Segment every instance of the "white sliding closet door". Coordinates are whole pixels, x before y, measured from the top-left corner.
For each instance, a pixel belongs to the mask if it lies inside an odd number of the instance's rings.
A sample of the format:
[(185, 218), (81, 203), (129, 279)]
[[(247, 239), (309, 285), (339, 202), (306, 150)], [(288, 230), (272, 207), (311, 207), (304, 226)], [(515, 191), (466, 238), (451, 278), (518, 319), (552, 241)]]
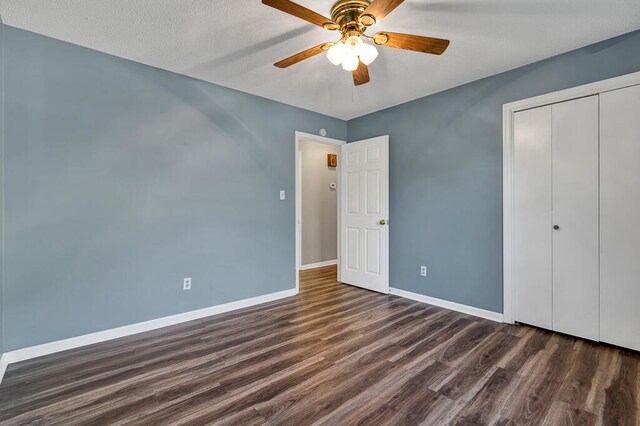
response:
[(640, 227), (638, 222), (640, 217), (640, 85), (600, 94), (601, 144), (600, 155), (601, 177), (600, 183), (601, 193), (601, 290), (600, 337), (602, 341), (629, 348), (640, 350)]
[(598, 95), (556, 104), (552, 105), (552, 171), (553, 249), (553, 330), (597, 341), (599, 336), (598, 316), (599, 280), (598, 179)]
[(515, 310), (515, 321), (550, 329), (552, 328), (552, 212), (551, 208), (552, 198), (551, 190), (552, 184), (551, 107), (547, 106), (515, 113), (514, 121), (514, 214)]

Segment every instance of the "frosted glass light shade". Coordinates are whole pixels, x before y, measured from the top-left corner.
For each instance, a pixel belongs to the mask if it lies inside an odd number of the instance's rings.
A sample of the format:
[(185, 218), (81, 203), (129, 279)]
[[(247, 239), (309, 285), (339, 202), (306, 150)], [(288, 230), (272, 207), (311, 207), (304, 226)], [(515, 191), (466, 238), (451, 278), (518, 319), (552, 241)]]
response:
[(359, 58), (356, 56), (347, 56), (342, 63), (342, 68), (346, 71), (353, 71), (357, 69), (359, 64)]
[(375, 46), (368, 44), (364, 44), (362, 48), (362, 50), (360, 54), (360, 60), (363, 64), (368, 65), (372, 63), (376, 58), (378, 56), (378, 52)]
[(345, 41), (345, 46), (347, 54), (351, 56), (358, 56), (361, 52), (364, 45), (362, 39), (358, 36), (349, 36)]
[(327, 52), (327, 57), (333, 64), (337, 66), (341, 64), (346, 56), (345, 47), (342, 43), (338, 43), (331, 46)]

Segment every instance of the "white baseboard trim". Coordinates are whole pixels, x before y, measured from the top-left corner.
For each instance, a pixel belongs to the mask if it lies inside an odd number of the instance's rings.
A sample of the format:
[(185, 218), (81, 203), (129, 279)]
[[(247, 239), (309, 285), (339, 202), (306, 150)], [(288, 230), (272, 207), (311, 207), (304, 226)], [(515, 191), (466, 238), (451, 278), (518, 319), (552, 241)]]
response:
[(0, 357), (0, 383), (1, 383), (5, 373), (8, 366), (8, 363), (6, 358), (6, 354), (2, 354)]
[(337, 259), (326, 261), (310, 264), (304, 265), (300, 265), (299, 270), (306, 270), (318, 268), (327, 266), (336, 265), (337, 265)]
[(503, 314), (453, 302), (424, 295), (391, 287), (390, 292), (391, 294), (410, 299), (420, 302), (475, 316), (497, 322), (503, 322)]
[(237, 301), (197, 310), (151, 320), (93, 333), (25, 348), (8, 352), (2, 355), (2, 361), (5, 365), (84, 346), (157, 329), (231, 311), (269, 302), (296, 295), (296, 288)]

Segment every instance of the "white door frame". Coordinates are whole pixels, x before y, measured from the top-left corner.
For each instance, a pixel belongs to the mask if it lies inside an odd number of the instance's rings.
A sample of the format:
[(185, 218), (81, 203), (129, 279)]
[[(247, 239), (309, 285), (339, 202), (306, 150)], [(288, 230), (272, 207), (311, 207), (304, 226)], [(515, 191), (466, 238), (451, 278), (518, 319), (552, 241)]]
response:
[(514, 297), (514, 276), (515, 272), (514, 251), (514, 161), (513, 119), (516, 112), (589, 96), (640, 84), (640, 72), (629, 74), (584, 85), (506, 104), (503, 105), (503, 314), (503, 321), (507, 323), (514, 323), (515, 314), (514, 309), (515, 304)]
[[(302, 184), (302, 170), (299, 151), (300, 140), (306, 140), (327, 145), (338, 146), (346, 144), (346, 141), (339, 140), (312, 134), (296, 131), (295, 134), (295, 198), (295, 262), (296, 266), (295, 271), (296, 292), (299, 293), (299, 274), (301, 263), (301, 230), (302, 208), (301, 198)], [(340, 209), (341, 205), (340, 196), (341, 187), (340, 178), (340, 158), (338, 158), (337, 177), (337, 187), (336, 191), (337, 199), (337, 209), (336, 213), (337, 217), (337, 251), (338, 273), (338, 281), (340, 281)]]

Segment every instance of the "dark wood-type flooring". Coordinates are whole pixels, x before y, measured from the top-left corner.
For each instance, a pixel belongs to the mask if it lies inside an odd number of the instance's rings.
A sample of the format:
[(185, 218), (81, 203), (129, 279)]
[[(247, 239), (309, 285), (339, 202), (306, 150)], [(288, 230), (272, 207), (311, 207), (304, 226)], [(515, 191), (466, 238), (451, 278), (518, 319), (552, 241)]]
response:
[(0, 421), (4, 424), (227, 424), (231, 425), (380, 424), (568, 424), (637, 425), (640, 421), (640, 354), (530, 327), (500, 324), (397, 297), (381, 295), (335, 282), (335, 266), (302, 272), (300, 296), (167, 328), (10, 365), (0, 388)]

